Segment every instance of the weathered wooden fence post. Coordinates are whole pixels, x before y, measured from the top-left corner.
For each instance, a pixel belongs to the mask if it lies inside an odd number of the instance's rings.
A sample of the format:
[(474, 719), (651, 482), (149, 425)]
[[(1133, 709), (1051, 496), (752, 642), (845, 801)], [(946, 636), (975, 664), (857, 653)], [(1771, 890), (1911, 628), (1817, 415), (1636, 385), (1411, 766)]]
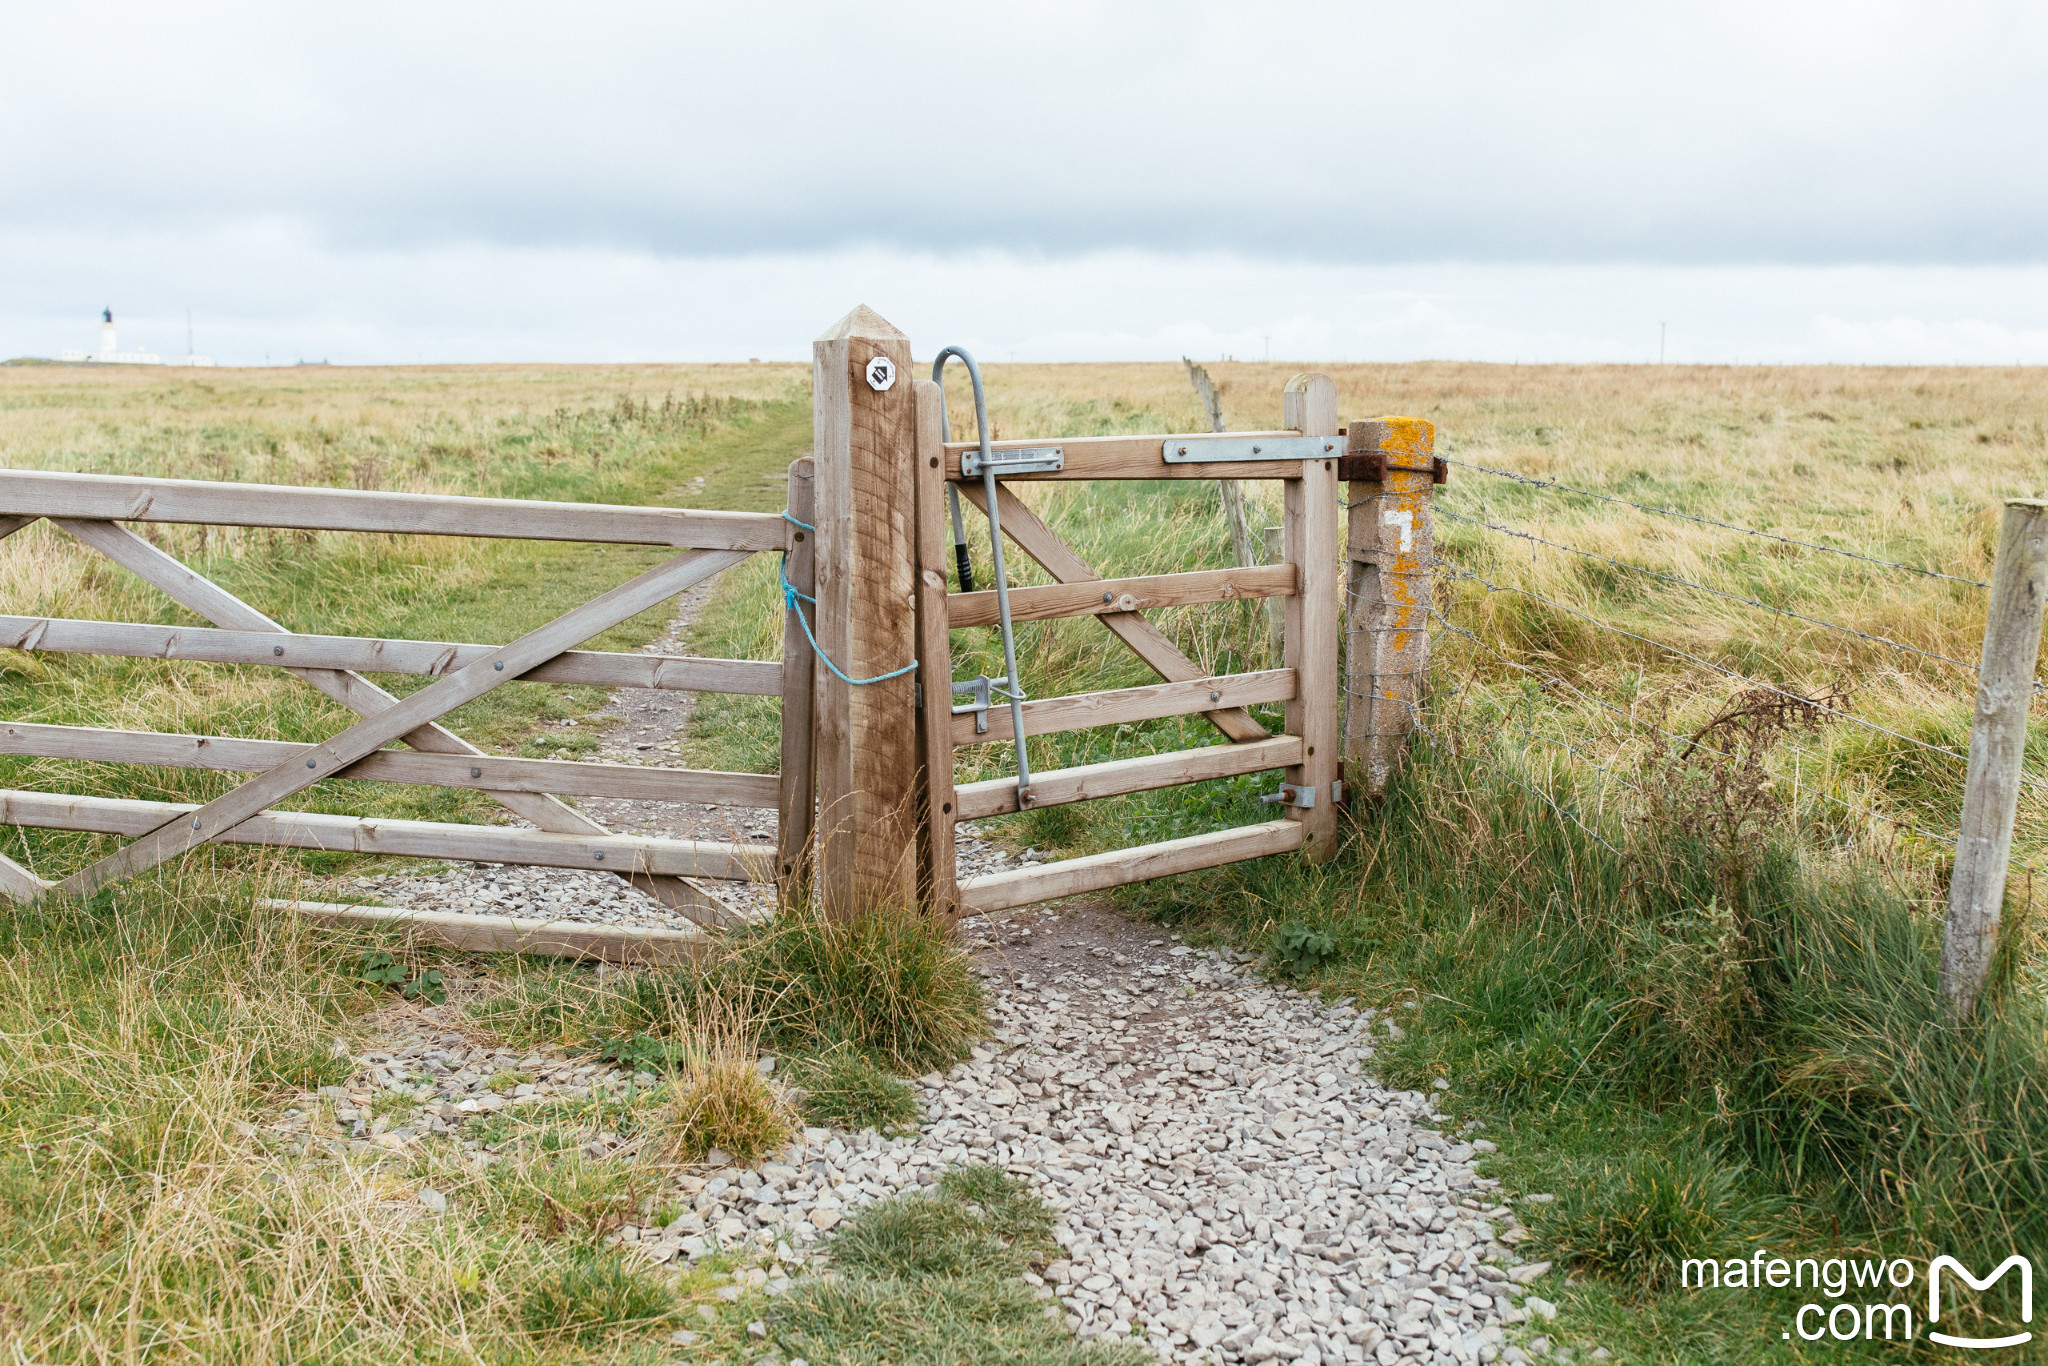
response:
[(1956, 1017), (1972, 1014), (1995, 952), (2022, 771), (2025, 738), (2048, 590), (2048, 501), (2014, 500), (2006, 504), (1992, 584), (1969, 751), (1967, 777), (1940, 969), (1941, 989)]
[[(1304, 824), (1303, 855), (1311, 862), (1322, 862), (1336, 855), (1337, 829), (1334, 786), (1338, 773), (1339, 642), (1338, 621), (1337, 460), (1302, 460), (1300, 477), (1284, 482), (1283, 540), (1286, 559), (1298, 567), (1299, 591), (1285, 599), (1284, 666), (1297, 670), (1295, 698), (1286, 704), (1287, 732), (1303, 738), (1304, 762), (1288, 771), (1287, 782), (1309, 789), (1314, 805), (1290, 807), (1287, 814)], [(1307, 436), (1335, 436), (1339, 423), (1335, 381), (1321, 374), (1299, 374), (1289, 379), (1283, 392), (1283, 425)]]
[(815, 631), (819, 648), (814, 760), (819, 800), (816, 883), (827, 915), (847, 919), (880, 904), (911, 905), (915, 896), (915, 680), (906, 669), (915, 658), (913, 596), (915, 410), (908, 338), (874, 312), (861, 305), (814, 343), (814, 448), (817, 518)]
[(1397, 769), (1413, 723), (1427, 666), (1433, 544), (1431, 491), (1444, 469), (1434, 458), (1434, 424), (1407, 416), (1354, 421), (1349, 427), (1343, 476), (1348, 482), (1348, 514), (1344, 755), (1348, 780), (1367, 801), (1381, 799)]

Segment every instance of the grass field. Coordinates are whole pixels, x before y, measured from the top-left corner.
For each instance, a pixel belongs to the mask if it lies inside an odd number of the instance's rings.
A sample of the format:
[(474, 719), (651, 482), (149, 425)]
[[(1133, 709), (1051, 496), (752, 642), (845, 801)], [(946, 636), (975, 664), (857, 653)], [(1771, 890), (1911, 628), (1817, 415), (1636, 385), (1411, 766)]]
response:
[[(1492, 1125), (1519, 1188), (1560, 1192), (1539, 1232), (1575, 1271), (1571, 1323), (1631, 1360), (1707, 1362), (1819, 1351), (1777, 1338), (1787, 1310), (1770, 1296), (1709, 1298), (1669, 1285), (1672, 1258), (1756, 1247), (1984, 1256), (1999, 1245), (2048, 1252), (2048, 1082), (2030, 880), (2016, 883), (2003, 991), (1981, 1029), (1949, 1027), (1931, 994), (1946, 849), (1960, 795), (1961, 766), (1910, 741), (1959, 748), (1968, 735), (1968, 674), (1951, 665), (1445, 518), (1444, 557), (1514, 594), (1458, 578), (1439, 589), (1448, 619), (1561, 689), (1453, 635), (1439, 643), (1431, 717), (1450, 748), (1417, 747), (1404, 785), (1321, 871), (1280, 859), (1130, 891), (1131, 910), (1262, 949), (1290, 928), (1317, 936), (1289, 970), (1332, 991), (1379, 1001), (1418, 991), (1424, 1024), (1384, 1061), (1394, 1080), (1452, 1079), (1451, 1103)], [(330, 1077), (334, 1042), (380, 999), (349, 971), (361, 944), (314, 937), (251, 908), (252, 891), (359, 869), (361, 861), (217, 849), (76, 911), (4, 913), (0, 986), (0, 1331), (30, 1359), (657, 1360), (668, 1320), (707, 1286), (622, 1283), (570, 1233), (524, 1238), (513, 1196), (482, 1193), (433, 1239), (392, 1228), (386, 1183), (451, 1179), (439, 1171), (304, 1170), (236, 1138), (289, 1088)], [(786, 461), (809, 445), (807, 373), (793, 366), (172, 371), (0, 368), (0, 465), (771, 510)], [(2002, 498), (2048, 490), (2038, 374), (2018, 371), (1431, 366), (1334, 366), (1344, 413), (1428, 416), (1455, 458), (1982, 580)], [(644, 566), (652, 553), (559, 546), (157, 528), (162, 543), (293, 628), (499, 642)], [(1957, 660), (1975, 660), (1980, 591), (1458, 469), (1441, 507)], [(254, 670), (0, 653), (0, 706), (6, 718), (313, 740), (343, 718), (304, 686)], [(1805, 695), (1835, 687), (1891, 738), (1844, 721), (1792, 731), (1750, 757), (1782, 774), (1736, 811), (1639, 721), (1690, 734), (1732, 695), (1729, 678), (1594, 627), (1568, 608)], [(990, 366), (991, 413), (999, 437), (1193, 429), (1206, 425), (1179, 365)], [(1223, 564), (1228, 546), (1207, 484), (1039, 487), (1026, 496), (1104, 571), (1139, 573)], [(1072, 854), (1262, 817), (1247, 779), (987, 823), (1015, 844)], [(188, 619), (45, 527), (0, 542), (6, 612), (165, 622)], [(1025, 627), (1028, 683), (1038, 695), (1148, 680), (1091, 622)], [(226, 776), (1, 758), (0, 785), (193, 801), (224, 790)], [(505, 752), (537, 753), (540, 722), (595, 709), (595, 691), (519, 684), (453, 716), (450, 728)], [(727, 576), (697, 641), (706, 652), (773, 656), (780, 630), (772, 566), (762, 556)], [(1162, 614), (1183, 649), (1219, 670), (1262, 666), (1272, 649), (1259, 613), (1227, 605)], [(690, 749), (725, 766), (773, 768), (773, 704), (707, 698)], [(477, 797), (353, 783), (310, 792), (307, 808), (488, 820)], [(1038, 740), (1041, 766), (1205, 741), (1198, 722)], [(1275, 427), (1288, 366), (1216, 365), (1231, 426)], [(92, 837), (8, 830), (1, 848), (51, 878), (102, 851)], [(621, 1310), (581, 1337), (535, 1328), (571, 1281)], [(544, 974), (519, 985), (538, 1020), (553, 997), (587, 1006), (583, 974)], [(586, 1175), (540, 1152), (514, 1169), (551, 1191)], [(2022, 857), (2038, 855), (2048, 822), (2032, 795), (2022, 806)], [(960, 633), (957, 673), (989, 665), (987, 633)], [(1005, 771), (995, 746), (963, 755), (962, 779)], [(660, 630), (653, 612), (605, 638), (627, 649)], [(599, 1020), (658, 1029), (623, 1004)], [(957, 434), (972, 422), (965, 391), (950, 396)]]

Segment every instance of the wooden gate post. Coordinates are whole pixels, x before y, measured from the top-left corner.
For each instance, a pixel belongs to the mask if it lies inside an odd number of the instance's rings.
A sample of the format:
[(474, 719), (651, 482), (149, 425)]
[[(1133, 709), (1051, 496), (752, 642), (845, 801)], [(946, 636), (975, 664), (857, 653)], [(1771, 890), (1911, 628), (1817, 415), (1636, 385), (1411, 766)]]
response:
[(952, 920), (958, 912), (956, 849), (956, 794), (953, 780), (952, 701), (947, 577), (954, 560), (949, 532), (942, 388), (932, 380), (915, 381), (916, 420), (915, 521), (917, 567), (916, 611), (921, 704), (918, 713), (919, 896), (930, 913)]
[(1979, 673), (1956, 860), (1953, 868), (1940, 971), (1941, 989), (1957, 1018), (1970, 1016), (1988, 973), (1997, 940), (2022, 771), (2024, 745), (2048, 592), (2048, 501), (2014, 500), (2007, 503), (1998, 546)]
[[(813, 765), (814, 714), (818, 669), (798, 612), (786, 612), (784, 621), (778, 845), (781, 878), (786, 884), (801, 879), (810, 862), (816, 795)], [(790, 525), (783, 573), (799, 593), (815, 595), (816, 537), (799, 525)], [(805, 454), (791, 463), (788, 473), (787, 510), (796, 522), (816, 523), (814, 458)]]
[(1411, 729), (1427, 668), (1433, 556), (1432, 487), (1445, 468), (1434, 458), (1434, 425), (1414, 417), (1384, 417), (1351, 423), (1342, 473), (1348, 484), (1347, 576), (1344, 753), (1347, 774), (1359, 795), (1378, 801), (1397, 771)]
[(819, 799), (815, 881), (826, 915), (844, 919), (879, 905), (911, 906), (915, 898), (915, 680), (909, 671), (878, 682), (860, 682), (902, 671), (915, 660), (913, 597), (915, 413), (908, 338), (864, 305), (844, 317), (814, 343), (814, 451), (817, 518), (815, 633), (818, 645), (815, 768)]
[[(1288, 814), (1304, 826), (1303, 856), (1315, 864), (1335, 856), (1337, 829), (1334, 786), (1338, 773), (1339, 706), (1337, 480), (1337, 460), (1303, 460), (1300, 476), (1284, 483), (1283, 541), (1286, 559), (1298, 567), (1298, 592), (1285, 599), (1284, 664), (1297, 674), (1295, 698), (1286, 704), (1287, 732), (1303, 738), (1303, 763), (1288, 770), (1287, 782), (1308, 789), (1314, 805), (1288, 807)], [(1336, 383), (1322, 374), (1299, 374), (1289, 379), (1283, 392), (1283, 425), (1307, 436), (1335, 436), (1339, 426)]]

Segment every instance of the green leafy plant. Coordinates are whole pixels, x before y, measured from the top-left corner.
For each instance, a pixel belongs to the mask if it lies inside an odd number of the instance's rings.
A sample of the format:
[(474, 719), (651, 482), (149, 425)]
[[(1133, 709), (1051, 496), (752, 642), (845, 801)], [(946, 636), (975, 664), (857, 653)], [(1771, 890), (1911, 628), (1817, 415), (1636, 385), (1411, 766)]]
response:
[(358, 967), (358, 979), (364, 982), (381, 986), (399, 986), (406, 981), (407, 973), (405, 967), (396, 961), (390, 952), (383, 950), (367, 950), (361, 956)]
[(639, 1071), (658, 1073), (674, 1073), (684, 1068), (690, 1059), (691, 1051), (686, 1043), (663, 1038), (641, 1031), (607, 1040), (599, 1046), (598, 1055), (605, 1062)]
[(439, 970), (426, 970), (406, 984), (403, 990), (404, 999), (423, 999), (432, 1004), (439, 1005), (444, 1003), (447, 995), (443, 976)]
[(1291, 921), (1279, 927), (1274, 936), (1272, 952), (1276, 962), (1288, 976), (1296, 976), (1312, 971), (1334, 958), (1337, 952), (1336, 942), (1331, 936), (1312, 929), (1298, 921)]
[(382, 987), (400, 987), (404, 999), (422, 999), (434, 1005), (444, 1004), (446, 998), (445, 980), (440, 970), (430, 969), (409, 977), (406, 966), (398, 962), (390, 952), (383, 950), (367, 950), (359, 957), (357, 973), (359, 981)]

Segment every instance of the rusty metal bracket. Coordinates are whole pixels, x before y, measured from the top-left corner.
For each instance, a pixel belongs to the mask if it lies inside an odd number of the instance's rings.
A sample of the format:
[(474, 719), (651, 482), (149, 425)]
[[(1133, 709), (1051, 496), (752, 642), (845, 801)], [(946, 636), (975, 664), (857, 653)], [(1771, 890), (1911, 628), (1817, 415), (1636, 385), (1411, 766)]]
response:
[(1432, 456), (1428, 466), (1391, 463), (1390, 453), (1382, 450), (1347, 452), (1338, 462), (1338, 479), (1345, 481), (1384, 482), (1389, 472), (1429, 473), (1433, 484), (1447, 484), (1449, 467), (1445, 458)]

